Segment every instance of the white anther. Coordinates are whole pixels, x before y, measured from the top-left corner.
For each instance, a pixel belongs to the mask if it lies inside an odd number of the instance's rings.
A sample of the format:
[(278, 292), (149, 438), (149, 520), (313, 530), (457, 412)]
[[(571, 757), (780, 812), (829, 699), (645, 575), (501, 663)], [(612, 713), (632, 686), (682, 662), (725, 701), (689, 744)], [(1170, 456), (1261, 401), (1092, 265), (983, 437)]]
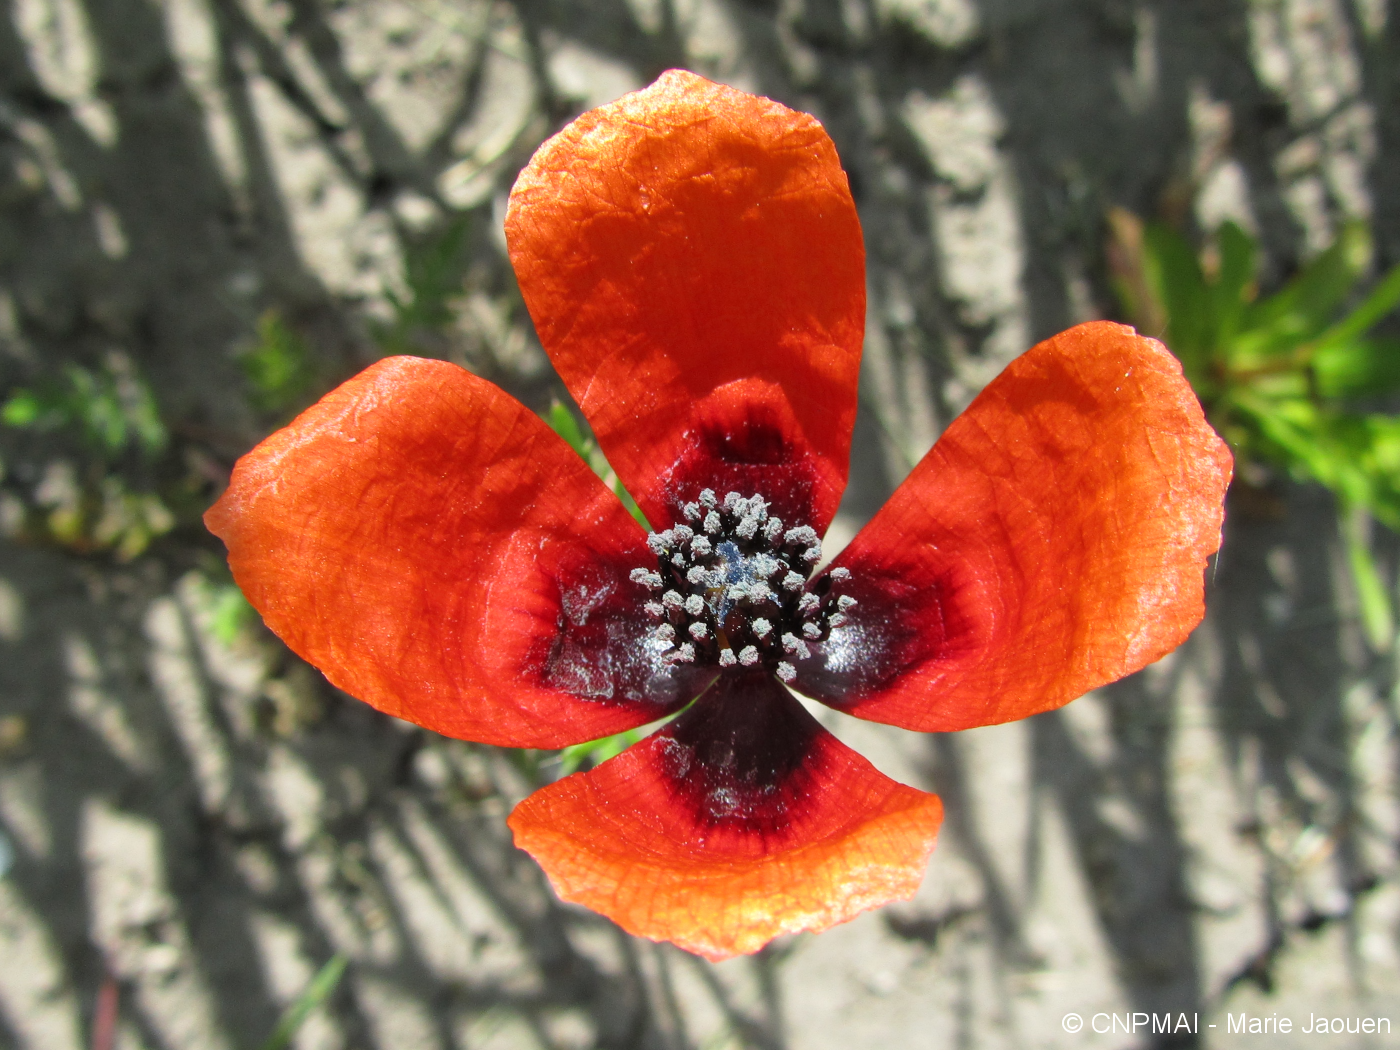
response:
[(810, 616), (817, 612), (821, 604), (821, 600), (817, 595), (810, 593), (806, 593), (799, 599), (797, 607), (800, 614), (804, 616)]
[(659, 573), (649, 571), (643, 568), (638, 568), (631, 571), (630, 578), (633, 582), (640, 584), (652, 590), (661, 589), (663, 581)]
[(760, 656), (758, 649), (751, 645), (743, 648), (738, 655), (738, 660), (741, 665), (748, 667), (753, 666), (759, 662)]
[(733, 667), (737, 662), (737, 658), (731, 648), (725, 648), (720, 650), (718, 661), (721, 667)]
[(699, 616), (704, 612), (705, 606), (704, 600), (700, 595), (692, 594), (686, 598), (684, 605), (687, 613), (692, 616)]
[(781, 519), (776, 517), (771, 517), (767, 519), (764, 528), (764, 536), (771, 542), (775, 541), (779, 535), (783, 532), (783, 523)]
[(743, 499), (738, 492), (731, 491), (725, 495), (722, 506), (724, 510), (731, 513), (735, 511), (737, 504)]
[(740, 601), (750, 596), (750, 590), (748, 585), (743, 583), (739, 583), (730, 586), (727, 591), (726, 596), (730, 601)]
[(687, 582), (693, 585), (699, 585), (705, 582), (708, 575), (707, 570), (701, 566), (692, 566), (687, 572), (686, 576)]
[(706, 574), (705, 579), (706, 586), (711, 589), (720, 589), (724, 587), (725, 583), (725, 575), (723, 571), (717, 569), (711, 571)]
[(691, 542), (691, 554), (697, 557), (709, 555), (713, 549), (712, 544), (709, 538), (703, 535), (697, 535)]
[(828, 617), (828, 626), (834, 629), (841, 626), (847, 621), (847, 617), (843, 614), (838, 613)]
[(802, 634), (809, 640), (816, 640), (820, 638), (822, 631), (820, 627), (816, 623), (810, 622), (805, 622), (802, 627)]
[(676, 635), (674, 626), (669, 623), (662, 623), (654, 629), (653, 633), (655, 637), (664, 641), (673, 641)]
[(667, 545), (666, 537), (662, 534), (653, 532), (648, 534), (647, 540), (647, 544), (654, 554), (660, 557)]
[(655, 618), (660, 618), (665, 615), (664, 607), (660, 602), (650, 601), (644, 604), (645, 611), (651, 616)]
[(692, 502), (685, 504), (682, 509), (686, 520), (694, 522), (699, 521), (701, 517), (701, 510), (698, 503)]
[(856, 599), (848, 595), (841, 595), (837, 600), (838, 609), (842, 612), (846, 612), (858, 604)]
[(695, 658), (695, 651), (694, 646), (688, 642), (679, 646), (676, 651), (670, 658), (675, 662), (686, 663), (693, 662)]
[(810, 657), (810, 651), (804, 642), (791, 633), (785, 633), (781, 640), (784, 651), (800, 659)]
[(704, 523), (704, 528), (707, 533), (716, 534), (721, 531), (722, 525), (722, 521), (718, 512), (712, 510), (706, 517)]
[(814, 529), (809, 526), (800, 526), (788, 530), (784, 536), (784, 543), (796, 545), (805, 544), (809, 545), (818, 541), (818, 537)]
[(692, 529), (685, 525), (676, 525), (670, 531), (673, 537), (672, 542), (677, 545), (682, 545), (692, 540), (695, 534)]
[(688, 628), (690, 634), (697, 642), (702, 641), (708, 636), (708, 628), (704, 622), (694, 622)]
[(818, 543), (804, 550), (802, 556), (803, 560), (813, 564), (821, 560), (822, 552), (821, 545)]
[(760, 553), (751, 559), (749, 565), (754, 574), (760, 578), (766, 579), (774, 575), (783, 566), (777, 560), (766, 554)]
[(752, 622), (751, 629), (754, 636), (761, 640), (767, 637), (773, 628), (771, 624), (767, 619), (759, 617)]
[(737, 535), (741, 538), (746, 540), (751, 539), (756, 535), (760, 522), (756, 516), (747, 516), (742, 519), (735, 530)]
[(777, 665), (776, 672), (780, 680), (789, 683), (796, 679), (796, 669), (789, 663), (785, 662), (781, 662)]
[(702, 490), (699, 496), (699, 501), (702, 506), (709, 509), (713, 509), (717, 503), (716, 495), (712, 489), (707, 488)]
[(839, 567), (831, 569), (828, 575), (833, 582), (841, 582), (849, 579), (851, 574), (848, 569)]
[(750, 602), (758, 603), (775, 597), (774, 593), (767, 583), (759, 580), (749, 585), (748, 592)]
[(667, 590), (662, 597), (662, 601), (665, 607), (669, 609), (679, 609), (683, 607), (684, 603), (684, 599), (680, 593), (674, 590)]
[(687, 559), (684, 554), (677, 552), (671, 557), (671, 563), (677, 568), (683, 569), (687, 564)]
[(786, 590), (795, 592), (802, 589), (806, 582), (803, 576), (795, 572), (788, 572), (781, 582), (781, 586)]

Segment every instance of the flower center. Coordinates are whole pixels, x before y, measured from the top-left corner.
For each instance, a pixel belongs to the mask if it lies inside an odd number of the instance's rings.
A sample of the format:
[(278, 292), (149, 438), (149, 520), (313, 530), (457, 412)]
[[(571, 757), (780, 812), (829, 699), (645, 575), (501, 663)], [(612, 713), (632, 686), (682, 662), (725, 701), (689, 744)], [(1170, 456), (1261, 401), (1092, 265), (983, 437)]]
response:
[(833, 594), (831, 585), (849, 579), (849, 570), (834, 568), (809, 589), (808, 575), (821, 558), (820, 538), (811, 526), (785, 527), (781, 519), (768, 514), (768, 505), (758, 494), (746, 499), (732, 491), (721, 500), (708, 488), (681, 509), (687, 523), (648, 536), (648, 544), (658, 559), (657, 569), (634, 568), (630, 578), (653, 593), (644, 608), (656, 624), (651, 635), (671, 663), (715, 663), (722, 668), (767, 668), (787, 683), (796, 677), (795, 662), (812, 656), (809, 643), (820, 643), (845, 621), (844, 612), (856, 604), (854, 597)]

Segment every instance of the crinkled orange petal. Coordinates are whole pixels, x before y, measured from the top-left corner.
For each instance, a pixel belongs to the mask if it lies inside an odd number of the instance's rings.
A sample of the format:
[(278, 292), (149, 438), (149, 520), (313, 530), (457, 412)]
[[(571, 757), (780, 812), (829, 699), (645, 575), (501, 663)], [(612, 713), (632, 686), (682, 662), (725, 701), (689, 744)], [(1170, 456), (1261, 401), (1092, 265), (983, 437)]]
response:
[(509, 746), (554, 747), (592, 739), (653, 721), (699, 691), (660, 672), (642, 641), (650, 626), (640, 605), (646, 593), (628, 578), (631, 568), (655, 563), (641, 529), (587, 466), (538, 417), (497, 387), (446, 362), (400, 357), (383, 360), (338, 388), (238, 461), (227, 491), (204, 517), (209, 528), (226, 542), (234, 578), (272, 630), (342, 689), (384, 711), (448, 735)]
[(859, 601), (816, 658), (799, 667), (798, 689), (847, 713), (920, 731), (948, 731), (1017, 719), (1054, 708), (1154, 661), (1178, 646), (1202, 619), (1205, 561), (1218, 547), (1232, 456), (1209, 425), (1175, 358), (1159, 343), (1118, 324), (1098, 322), (1078, 326), (1040, 344), (1013, 362), (951, 426), (884, 507), (835, 562), (853, 573), (841, 590)]
[[(864, 255), (857, 214), (832, 142), (815, 118), (681, 71), (670, 71), (649, 87), (581, 116), (542, 146), (515, 183), (505, 224), (511, 259), (542, 343), (594, 429), (608, 460), (657, 529), (678, 519), (674, 507), (709, 486), (720, 491), (728, 470), (767, 463), (763, 457), (785, 443), (792, 468), (807, 471), (803, 493), (763, 492), (784, 520), (825, 530), (845, 486), (864, 324)], [(774, 416), (792, 420), (791, 433), (769, 432)], [(755, 413), (742, 410), (753, 397)]]
[(569, 776), (528, 796), (509, 817), (517, 845), (536, 858), (561, 898), (603, 913), (632, 934), (669, 942), (713, 960), (756, 951), (779, 934), (826, 929), (872, 907), (914, 895), (919, 885), (942, 818), (939, 798), (889, 780), (827, 732), (771, 677), (755, 675), (738, 678), (724, 676), (676, 721), (596, 769)]

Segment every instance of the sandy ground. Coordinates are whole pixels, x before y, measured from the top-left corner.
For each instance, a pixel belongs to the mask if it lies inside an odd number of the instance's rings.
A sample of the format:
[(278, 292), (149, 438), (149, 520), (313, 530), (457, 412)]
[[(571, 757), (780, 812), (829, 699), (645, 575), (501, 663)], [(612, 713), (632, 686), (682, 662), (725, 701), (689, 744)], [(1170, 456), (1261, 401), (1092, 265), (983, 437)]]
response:
[[(0, 1047), (64, 1050), (88, 1045), (101, 985), (119, 990), (118, 1048), (170, 1050), (257, 1046), (320, 965), (338, 951), (352, 961), (341, 990), (300, 1032), (298, 1048), (470, 1048), (1314, 1046), (1314, 1016), (1400, 1021), (1396, 666), (1365, 648), (1326, 496), (1275, 480), (1263, 497), (1232, 500), (1224, 550), (1211, 574), (1208, 620), (1179, 652), (1132, 678), (1024, 723), (929, 738), (825, 714), (824, 719), (891, 776), (943, 795), (949, 819), (917, 898), (720, 966), (622, 935), (602, 919), (555, 902), (531, 861), (511, 849), (502, 819), (515, 799), (556, 768), (397, 724), (344, 697), (255, 628), (222, 641), (214, 628), (218, 549), (189, 512), (145, 553), (129, 561), (19, 538), (24, 515), (59, 508), (83, 467), (58, 437), (0, 431), (0, 853)], [(869, 258), (869, 325), (852, 480), (832, 541), (850, 537), (984, 382), (1031, 342), (1075, 321), (1114, 313), (1103, 267), (1104, 212), (1115, 204), (1145, 215), (1190, 208), (1202, 228), (1235, 217), (1261, 238), (1268, 282), (1290, 272), (1352, 216), (1372, 219), (1383, 266), (1400, 261), (1400, 13), (1384, 0), (520, 0), (286, 0), (7, 0), (0, 10), (0, 392), (35, 383), (62, 363), (133, 362), (148, 378), (198, 493), (277, 420), (246, 399), (237, 357), (271, 308), (308, 346), (320, 390), (391, 348), (457, 359), (541, 408), (561, 389), (530, 332), (503, 254), (503, 203), (517, 168), (560, 123), (679, 64), (818, 114), (837, 142), (861, 211)], [(433, 245), (459, 220), (464, 239), (445, 280), (447, 320), (412, 323), (393, 304), (424, 300)], [(1329, 1047), (1400, 1047), (1400, 1036), (1328, 1034)], [(1293, 1021), (1251, 1037), (1249, 1018)]]

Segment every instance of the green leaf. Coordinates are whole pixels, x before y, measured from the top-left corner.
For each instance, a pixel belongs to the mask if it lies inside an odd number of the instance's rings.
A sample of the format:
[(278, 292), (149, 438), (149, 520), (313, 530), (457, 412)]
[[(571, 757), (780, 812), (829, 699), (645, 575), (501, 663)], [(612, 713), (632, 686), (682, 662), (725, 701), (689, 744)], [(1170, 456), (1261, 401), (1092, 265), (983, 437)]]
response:
[(1321, 335), (1369, 263), (1371, 252), (1370, 235), (1363, 223), (1351, 223), (1345, 227), (1334, 244), (1310, 263), (1279, 292), (1253, 305), (1245, 314), (1240, 335), (1235, 342), (1235, 351), (1242, 356), (1265, 356), (1291, 352), (1302, 343), (1314, 340)]
[(344, 975), (348, 960), (343, 954), (337, 953), (322, 967), (302, 994), (288, 1009), (281, 1018), (269, 1039), (262, 1045), (261, 1050), (285, 1050), (310, 1013), (331, 995)]
[(67, 407), (69, 416), (77, 422), (90, 444), (111, 456), (118, 455), (127, 443), (127, 421), (112, 383), (80, 366), (70, 365), (64, 370), (70, 386)]
[(112, 377), (113, 389), (120, 412), (137, 447), (148, 455), (156, 455), (167, 446), (169, 436), (150, 387), (129, 362), (123, 360), (110, 367), (108, 374)]
[(468, 264), (472, 218), (470, 213), (459, 213), (420, 234), (406, 236), (402, 279), (407, 294), (398, 294), (387, 288), (384, 294), (394, 310), (391, 324), (376, 327), (376, 337), (386, 352), (399, 353), (420, 349), (426, 338), (450, 328), (456, 318), (451, 300), (462, 293)]
[(577, 419), (568, 406), (557, 400), (552, 403), (547, 421), (553, 430), (585, 461), (589, 460), (593, 445), (592, 440), (585, 437)]
[(1336, 341), (1350, 341), (1362, 335), (1400, 305), (1400, 264), (1388, 272), (1360, 305), (1342, 320), (1330, 328), (1318, 339), (1324, 345)]
[(552, 429), (603, 479), (607, 482), (631, 515), (644, 529), (650, 530), (650, 526), (635, 500), (621, 483), (591, 436), (585, 436), (577, 418), (568, 406), (557, 400), (551, 405), (547, 420)]
[(29, 390), (19, 390), (9, 398), (0, 410), (0, 419), (5, 425), (17, 428), (36, 428), (46, 409), (44, 402)]
[(1168, 324), (1164, 341), (1182, 362), (1193, 384), (1203, 378), (1214, 346), (1211, 318), (1211, 298), (1196, 254), (1188, 242), (1177, 232), (1163, 225), (1153, 224), (1146, 228), (1144, 239), (1146, 278), (1167, 312)]
[(591, 767), (608, 760), (642, 739), (644, 732), (638, 728), (600, 739), (564, 748), (560, 753), (560, 775), (568, 775), (576, 771), (587, 763)]
[(1233, 221), (1226, 221), (1217, 232), (1217, 244), (1220, 255), (1220, 266), (1217, 279), (1212, 288), (1214, 332), (1216, 345), (1222, 345), (1232, 337), (1238, 329), (1253, 289), (1256, 265), (1256, 244), (1249, 234)]
[(168, 434), (149, 386), (124, 355), (113, 354), (99, 372), (76, 365), (65, 366), (62, 381), (52, 381), (38, 391), (18, 390), (0, 409), (0, 422), (13, 427), (50, 431), (67, 430), (107, 460), (113, 460), (132, 447), (150, 456), (160, 453), (168, 442)]
[(560, 751), (558, 758), (561, 776), (575, 772), (586, 762), (597, 765), (615, 756), (676, 718), (688, 708), (684, 708), (646, 725), (606, 737), (565, 748)]
[(1334, 452), (1336, 484), (1332, 486), (1346, 504), (1370, 512), (1391, 528), (1400, 529), (1400, 418), (1389, 416), (1336, 414), (1325, 418), (1328, 437)]
[(239, 356), (239, 362), (252, 390), (251, 399), (256, 407), (266, 412), (280, 412), (290, 407), (308, 390), (313, 381), (309, 350), (297, 332), (287, 324), (276, 310), (268, 310), (260, 318), (256, 327), (258, 342)]
[(1318, 393), (1327, 398), (1343, 398), (1386, 393), (1400, 388), (1400, 339), (1355, 339), (1326, 343), (1318, 348), (1312, 359), (1312, 367)]
[(1285, 468), (1298, 479), (1318, 481), (1331, 487), (1336, 474), (1333, 461), (1322, 443), (1321, 420), (1316, 406), (1304, 399), (1268, 400), (1245, 390), (1235, 390), (1231, 399), (1231, 406), (1237, 415), (1260, 441), (1261, 447), (1254, 449)]
[(1365, 515), (1357, 508), (1347, 508), (1343, 515), (1343, 525), (1348, 563), (1356, 588), (1363, 627), (1369, 644), (1377, 654), (1386, 652), (1392, 647), (1395, 631), (1392, 604), (1365, 538)]
[(404, 323), (428, 327), (444, 327), (453, 320), (449, 300), (460, 292), (467, 259), (465, 254), (472, 223), (471, 214), (463, 213), (452, 217), (443, 228), (408, 248), (405, 254), (405, 282), (413, 298), (402, 309)]
[(1296, 479), (1316, 481), (1331, 489), (1344, 504), (1368, 511), (1392, 529), (1400, 530), (1400, 418), (1382, 415), (1360, 415), (1323, 411), (1309, 401), (1299, 399), (1271, 402), (1238, 392), (1233, 399), (1237, 414), (1254, 436), (1250, 450), (1285, 467)]
[(256, 613), (239, 588), (232, 583), (216, 587), (212, 596), (210, 628), (215, 637), (225, 645), (232, 645), (249, 625), (255, 621)]
[(613, 490), (629, 513), (640, 526), (648, 532), (652, 531), (651, 526), (635, 500), (622, 484), (620, 480), (614, 474)]

